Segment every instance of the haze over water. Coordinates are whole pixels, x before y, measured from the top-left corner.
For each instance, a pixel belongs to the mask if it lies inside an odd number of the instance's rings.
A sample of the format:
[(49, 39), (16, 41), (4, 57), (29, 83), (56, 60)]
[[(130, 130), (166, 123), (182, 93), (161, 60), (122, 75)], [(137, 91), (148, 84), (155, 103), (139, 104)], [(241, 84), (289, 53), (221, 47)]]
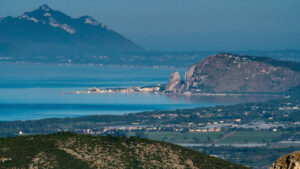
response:
[(0, 66), (0, 121), (24, 120), (28, 120), (57, 117), (57, 118), (70, 117), (78, 117), (87, 115), (104, 114), (120, 114), (151, 110), (171, 110), (181, 108), (187, 108), (209, 106), (220, 104), (229, 104), (252, 101), (260, 101), (269, 99), (269, 97), (214, 97), (192, 96), (188, 97), (147, 94), (81, 94), (63, 95), (62, 92), (67, 92), (81, 90), (85, 90), (91, 87), (98, 87), (102, 88), (115, 87), (148, 86), (149, 85), (167, 83), (170, 73), (176, 70), (183, 76), (185, 70), (181, 69), (161, 68), (135, 68), (111, 66), (99, 67), (101, 66), (63, 65), (25, 64), (18, 64), (2, 63)]

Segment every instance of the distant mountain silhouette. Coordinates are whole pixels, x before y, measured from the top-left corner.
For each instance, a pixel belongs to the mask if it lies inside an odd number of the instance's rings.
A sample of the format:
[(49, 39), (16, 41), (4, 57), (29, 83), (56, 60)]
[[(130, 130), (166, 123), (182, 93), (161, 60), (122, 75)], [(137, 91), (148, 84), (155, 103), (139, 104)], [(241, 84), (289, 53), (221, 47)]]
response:
[(90, 16), (83, 16), (79, 18), (73, 18), (59, 11), (51, 9), (50, 7), (45, 4), (31, 12), (26, 12), (18, 17), (10, 17), (10, 16), (0, 19), (0, 56), (40, 56), (42, 57), (47, 56), (86, 55), (100, 54), (112, 52), (113, 53), (136, 52), (144, 51), (144, 49), (134, 43), (113, 30), (111, 30), (105, 25), (97, 21)]

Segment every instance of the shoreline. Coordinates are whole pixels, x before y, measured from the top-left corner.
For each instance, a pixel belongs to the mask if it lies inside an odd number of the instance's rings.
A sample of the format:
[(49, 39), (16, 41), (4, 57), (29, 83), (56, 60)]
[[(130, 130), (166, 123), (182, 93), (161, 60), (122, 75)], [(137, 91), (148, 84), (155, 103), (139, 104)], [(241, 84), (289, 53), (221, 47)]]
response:
[(163, 91), (160, 91), (159, 86), (158, 84), (157, 86), (153, 87), (142, 87), (122, 88), (109, 88), (103, 89), (95, 88), (91, 88), (88, 90), (79, 91), (67, 92), (62, 92), (61, 94), (65, 95), (66, 94), (153, 94), (168, 95), (187, 96), (223, 96), (221, 97), (230, 96), (236, 97), (249, 96), (270, 96), (283, 97), (287, 95), (275, 93), (193, 93), (189, 92), (179, 93), (171, 93)]

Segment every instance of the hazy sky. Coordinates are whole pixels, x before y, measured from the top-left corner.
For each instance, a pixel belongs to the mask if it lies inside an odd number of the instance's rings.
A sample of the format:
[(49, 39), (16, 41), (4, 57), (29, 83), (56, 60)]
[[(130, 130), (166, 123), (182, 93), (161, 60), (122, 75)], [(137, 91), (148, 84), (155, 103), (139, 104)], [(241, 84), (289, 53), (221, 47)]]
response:
[(60, 10), (73, 17), (78, 17), (84, 15), (88, 15), (92, 16), (112, 29), (122, 34), (147, 49), (154, 50), (236, 50), (259, 49), (265, 50), (280, 49), (300, 49), (300, 0), (0, 0), (0, 17), (11, 15), (16, 17), (26, 11), (30, 11), (45, 3), (54, 9)]

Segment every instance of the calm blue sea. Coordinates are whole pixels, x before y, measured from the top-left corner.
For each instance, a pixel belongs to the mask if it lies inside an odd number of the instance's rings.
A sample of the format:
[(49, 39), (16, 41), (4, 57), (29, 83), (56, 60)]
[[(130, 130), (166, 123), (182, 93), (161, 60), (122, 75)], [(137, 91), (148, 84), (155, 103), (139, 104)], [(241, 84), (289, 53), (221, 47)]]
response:
[(1, 63), (0, 66), (0, 121), (27, 120), (56, 117), (60, 118), (67, 117), (76, 117), (88, 115), (103, 114), (120, 114), (150, 110), (168, 110), (182, 108), (188, 108), (206, 106), (210, 106), (220, 104), (231, 104), (249, 101), (265, 100), (269, 97), (244, 97), (240, 98), (232, 97), (204, 97), (197, 96), (185, 97), (148, 94), (91, 94), (63, 95), (60, 93), (81, 90), (85, 90), (91, 87), (98, 87), (102, 88), (113, 87), (119, 87), (142, 86), (157, 84), (168, 83), (167, 82), (172, 71), (179, 71), (183, 77), (185, 69), (157, 68), (133, 68), (117, 66), (106, 66), (102, 67), (94, 65), (56, 65), (34, 64), (23, 64)]

